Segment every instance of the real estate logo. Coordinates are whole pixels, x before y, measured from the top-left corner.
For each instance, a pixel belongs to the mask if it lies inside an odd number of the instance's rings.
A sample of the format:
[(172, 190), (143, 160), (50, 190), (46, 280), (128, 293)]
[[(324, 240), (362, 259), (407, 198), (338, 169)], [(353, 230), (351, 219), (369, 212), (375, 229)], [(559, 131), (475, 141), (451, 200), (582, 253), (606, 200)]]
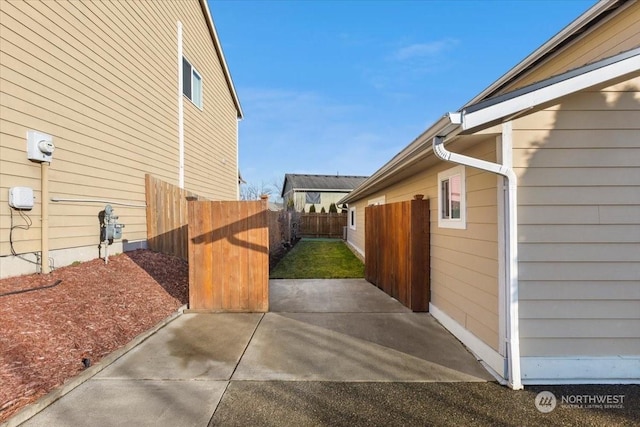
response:
[(624, 409), (625, 395), (616, 395), (608, 394), (604, 395), (598, 394), (588, 395), (590, 394), (583, 394), (561, 395), (559, 401), (551, 391), (543, 391), (538, 393), (535, 399), (535, 405), (538, 410), (543, 413), (548, 413), (554, 410), (559, 404), (561, 408), (576, 409)]
[(535, 403), (536, 407), (540, 412), (544, 413), (548, 413), (554, 410), (557, 404), (557, 400), (555, 396), (552, 392), (547, 391), (543, 391), (538, 393), (535, 399)]

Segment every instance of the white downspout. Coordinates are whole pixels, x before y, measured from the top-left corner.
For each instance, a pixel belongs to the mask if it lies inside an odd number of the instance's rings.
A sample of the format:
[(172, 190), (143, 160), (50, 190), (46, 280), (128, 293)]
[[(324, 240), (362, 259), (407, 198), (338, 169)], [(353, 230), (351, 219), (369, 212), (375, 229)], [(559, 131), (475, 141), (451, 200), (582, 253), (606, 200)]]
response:
[(177, 23), (177, 54), (178, 76), (178, 91), (177, 95), (178, 109), (178, 137), (179, 159), (178, 182), (179, 188), (184, 189), (184, 153), (185, 149), (184, 144), (184, 110), (183, 87), (183, 29), (182, 24), (179, 20)]
[(444, 142), (448, 134), (459, 128), (462, 123), (462, 114), (452, 114), (448, 116), (452, 123), (446, 126), (441, 133), (433, 138), (433, 150), (437, 157), (443, 160), (483, 170), (504, 176), (507, 182), (507, 239), (506, 255), (508, 258), (506, 264), (507, 271), (506, 275), (509, 287), (508, 297), (506, 299), (508, 317), (507, 321), (508, 367), (508, 382), (510, 387), (515, 390), (523, 388), (521, 377), (519, 339), (518, 285), (517, 199), (517, 176), (512, 168), (491, 162), (448, 151), (444, 146)]

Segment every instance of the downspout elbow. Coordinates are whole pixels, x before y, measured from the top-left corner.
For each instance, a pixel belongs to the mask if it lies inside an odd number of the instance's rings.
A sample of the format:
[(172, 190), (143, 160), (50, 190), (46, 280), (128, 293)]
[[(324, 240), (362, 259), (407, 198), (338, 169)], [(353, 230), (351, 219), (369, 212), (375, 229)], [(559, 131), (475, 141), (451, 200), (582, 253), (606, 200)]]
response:
[(446, 161), (498, 174), (507, 178), (508, 192), (507, 238), (508, 256), (507, 260), (508, 270), (507, 276), (509, 283), (508, 310), (509, 314), (508, 340), (509, 352), (509, 384), (514, 390), (523, 388), (521, 376), (519, 341), (518, 289), (517, 220), (517, 176), (513, 168), (505, 165), (494, 163), (449, 151), (444, 144), (446, 137), (452, 132), (462, 127), (462, 118), (460, 114), (449, 113), (449, 118), (451, 122), (442, 128), (439, 134), (434, 137), (432, 141), (433, 152), (439, 158)]

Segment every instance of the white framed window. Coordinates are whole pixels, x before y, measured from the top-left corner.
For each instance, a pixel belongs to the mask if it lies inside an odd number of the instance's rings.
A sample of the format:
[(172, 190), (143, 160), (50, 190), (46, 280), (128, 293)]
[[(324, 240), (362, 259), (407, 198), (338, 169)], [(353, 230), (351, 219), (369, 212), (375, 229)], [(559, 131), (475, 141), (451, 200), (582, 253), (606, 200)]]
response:
[(438, 174), (438, 226), (442, 228), (447, 228), (466, 229), (466, 186), (465, 167), (461, 165), (442, 172)]
[(356, 230), (356, 208), (354, 207), (350, 207), (349, 210), (349, 228), (352, 230)]
[(384, 205), (386, 201), (386, 198), (384, 194), (383, 196), (381, 196), (368, 200), (367, 204), (368, 206), (375, 205)]
[(191, 65), (187, 59), (183, 56), (183, 94), (195, 104), (199, 109), (203, 109), (203, 87), (202, 78), (195, 68)]

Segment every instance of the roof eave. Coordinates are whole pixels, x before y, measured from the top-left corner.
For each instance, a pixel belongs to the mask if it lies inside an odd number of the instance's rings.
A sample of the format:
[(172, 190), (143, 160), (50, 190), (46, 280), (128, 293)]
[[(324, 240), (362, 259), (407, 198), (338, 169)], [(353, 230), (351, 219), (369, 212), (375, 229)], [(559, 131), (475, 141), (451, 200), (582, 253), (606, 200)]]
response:
[(516, 116), (530, 113), (549, 103), (556, 103), (563, 97), (625, 76), (640, 75), (640, 47), (565, 73), (565, 78), (554, 77), (530, 86), (524, 90), (517, 90), (499, 97), (501, 101), (493, 103), (485, 101), (469, 106), (458, 112), (446, 114), (367, 180), (338, 203), (347, 203), (360, 199), (378, 190), (374, 187), (402, 169), (413, 156), (432, 150), (432, 139), (437, 136), (446, 138), (457, 137), (461, 132), (474, 133)]
[(551, 53), (560, 45), (571, 38), (582, 29), (589, 25), (595, 20), (601, 17), (603, 13), (615, 6), (622, 4), (625, 0), (603, 0), (599, 1), (573, 21), (533, 52), (468, 102), (464, 106), (472, 105), (498, 92), (520, 75), (524, 73), (534, 64), (538, 61)]
[(420, 153), (424, 153), (431, 150), (431, 140), (442, 128), (451, 122), (446, 114), (433, 124), (413, 141), (360, 185), (353, 190), (349, 195), (339, 201), (339, 203), (348, 203), (372, 193), (370, 190), (378, 184), (384, 181), (395, 172), (401, 169), (404, 164), (416, 155)]
[(223, 72), (237, 112), (237, 119), (241, 120), (244, 116), (240, 102), (231, 76), (217, 32), (206, 0), (199, 0), (202, 9), (205, 17), (210, 34), (215, 46), (217, 55), (222, 66)]

